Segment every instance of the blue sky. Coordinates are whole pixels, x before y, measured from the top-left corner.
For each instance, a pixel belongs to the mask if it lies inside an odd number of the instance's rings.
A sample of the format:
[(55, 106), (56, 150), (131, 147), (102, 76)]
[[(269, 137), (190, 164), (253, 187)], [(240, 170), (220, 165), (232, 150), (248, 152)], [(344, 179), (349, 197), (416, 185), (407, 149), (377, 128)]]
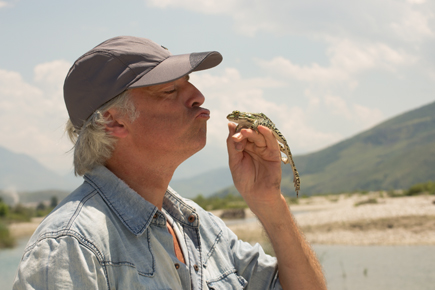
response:
[(363, 1), (223, 0), (59, 1), (28, 1), (0, 0), (0, 123), (0, 145), (15, 152), (31, 155), (47, 167), (63, 174), (71, 170), (71, 155), (66, 153), (72, 146), (62, 132), (67, 117), (62, 95), (63, 80), (69, 68), (78, 57), (102, 41), (117, 35), (131, 35), (149, 38), (167, 47), (174, 54), (202, 51), (217, 50), (224, 55), (224, 62), (215, 69), (192, 74), (191, 80), (206, 96), (205, 107), (211, 110), (212, 117), (208, 125), (208, 143), (205, 149), (183, 165), (176, 173), (176, 177), (189, 176), (227, 164), (225, 142), (227, 131), (225, 116), (234, 109), (264, 113), (270, 117), (287, 138), (294, 155), (309, 153), (326, 147), (354, 135), (398, 114), (434, 101), (435, 57), (433, 52), (435, 47), (435, 4), (425, 0), (367, 0)]

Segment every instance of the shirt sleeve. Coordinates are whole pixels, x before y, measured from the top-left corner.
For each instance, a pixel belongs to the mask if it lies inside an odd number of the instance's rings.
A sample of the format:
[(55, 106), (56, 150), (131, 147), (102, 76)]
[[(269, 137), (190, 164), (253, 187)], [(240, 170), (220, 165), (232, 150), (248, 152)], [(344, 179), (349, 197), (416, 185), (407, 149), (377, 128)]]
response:
[(220, 225), (223, 231), (223, 234), (229, 244), (233, 259), (233, 263), (238, 275), (242, 276), (248, 282), (245, 290), (264, 289), (282, 289), (278, 275), (278, 266), (276, 258), (266, 254), (263, 249), (258, 243), (252, 246), (252, 245), (246, 242), (239, 240), (236, 234), (233, 233), (220, 218), (214, 217)]
[(68, 236), (64, 236), (55, 239), (53, 238), (44, 239), (36, 243), (35, 246), (24, 254), (19, 266), (17, 275), (13, 287), (14, 290), (31, 289), (108, 289), (107, 279), (104, 270), (94, 253), (79, 242), (76, 238)]

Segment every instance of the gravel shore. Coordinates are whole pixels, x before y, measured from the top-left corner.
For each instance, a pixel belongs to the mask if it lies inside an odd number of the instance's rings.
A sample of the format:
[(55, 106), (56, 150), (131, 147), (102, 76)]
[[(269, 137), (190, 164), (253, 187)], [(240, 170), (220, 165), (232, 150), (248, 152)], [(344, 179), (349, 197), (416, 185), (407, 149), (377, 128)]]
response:
[[(307, 240), (313, 244), (369, 245), (435, 245), (435, 196), (424, 195), (411, 197), (398, 197), (392, 198), (381, 192), (373, 192), (366, 194), (347, 194), (301, 198), (297, 201), (300, 203), (290, 205), (290, 209)], [(241, 238), (251, 242), (267, 240), (258, 221), (253, 220), (249, 222), (228, 225)]]

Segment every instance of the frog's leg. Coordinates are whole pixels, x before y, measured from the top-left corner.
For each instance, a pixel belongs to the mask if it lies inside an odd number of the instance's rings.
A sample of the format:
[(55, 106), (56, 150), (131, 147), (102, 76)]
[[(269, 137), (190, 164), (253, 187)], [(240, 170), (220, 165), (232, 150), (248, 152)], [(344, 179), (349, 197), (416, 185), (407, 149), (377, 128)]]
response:
[(292, 168), (294, 178), (293, 179), (294, 187), (297, 194), (297, 196), (300, 189), (300, 179), (299, 174), (296, 168), (292, 157), (290, 152), (290, 156), (287, 155), (285, 148), (282, 144), (278, 142), (280, 149), (280, 151), (284, 153), (287, 156), (285, 157), (281, 157), (283, 163), (286, 164), (290, 164)]

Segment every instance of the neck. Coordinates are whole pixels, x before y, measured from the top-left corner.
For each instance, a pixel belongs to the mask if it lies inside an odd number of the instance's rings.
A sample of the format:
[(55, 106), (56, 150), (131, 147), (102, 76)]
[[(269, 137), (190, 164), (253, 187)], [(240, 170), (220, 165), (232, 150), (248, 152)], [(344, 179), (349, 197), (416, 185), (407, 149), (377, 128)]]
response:
[(138, 158), (132, 154), (123, 154), (115, 149), (115, 150), (112, 156), (106, 163), (106, 167), (114, 173), (119, 178), (146, 200), (156, 206), (160, 210), (162, 209), (163, 199), (168, 186), (175, 170), (179, 164), (174, 165), (174, 162), (165, 162), (164, 158), (157, 158), (154, 156), (148, 156), (144, 158)]

